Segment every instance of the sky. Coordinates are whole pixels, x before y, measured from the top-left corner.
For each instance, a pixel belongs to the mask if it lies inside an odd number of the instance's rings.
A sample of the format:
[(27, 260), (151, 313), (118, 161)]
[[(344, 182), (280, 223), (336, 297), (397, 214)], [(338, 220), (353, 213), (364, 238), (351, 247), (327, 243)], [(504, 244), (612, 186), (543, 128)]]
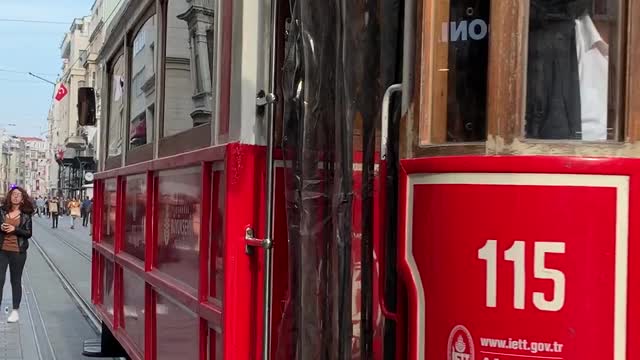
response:
[[(5, 128), (11, 135), (46, 137), (47, 125), (47, 114), (53, 98), (54, 86), (30, 76), (26, 73), (32, 72), (55, 83), (62, 68), (60, 45), (74, 18), (89, 15), (94, 0), (0, 0), (0, 128)], [(40, 23), (27, 21), (57, 22), (55, 23)]]

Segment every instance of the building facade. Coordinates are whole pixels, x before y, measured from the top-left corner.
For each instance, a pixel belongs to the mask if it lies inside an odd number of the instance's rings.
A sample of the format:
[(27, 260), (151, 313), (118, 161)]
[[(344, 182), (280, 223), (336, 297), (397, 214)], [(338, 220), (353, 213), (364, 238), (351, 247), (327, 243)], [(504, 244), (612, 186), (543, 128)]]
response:
[[(106, 29), (114, 18), (123, 2), (118, 0), (96, 0), (92, 6), (90, 15), (74, 19), (69, 30), (65, 35), (60, 48), (63, 63), (62, 74), (58, 80), (58, 84), (64, 84), (69, 93), (60, 101), (53, 99), (49, 114), (49, 156), (52, 161), (49, 170), (49, 180), (54, 195), (68, 197), (92, 196), (92, 183), (85, 180), (85, 174), (96, 171), (99, 145), (98, 127), (100, 123), (101, 109), (100, 90), (102, 83), (101, 66), (97, 61), (98, 55), (103, 43)], [(78, 122), (77, 103), (78, 89), (82, 87), (93, 87), (96, 91), (96, 110), (97, 126), (79, 126)]]
[(0, 137), (2, 152), (0, 158), (0, 196), (4, 196), (10, 189), (16, 186), (22, 187), (33, 197), (49, 195), (49, 167), (50, 159), (48, 155), (49, 146), (45, 140), (33, 137), (18, 137), (9, 135), (3, 130)]
[(47, 196), (49, 187), (49, 179), (48, 175), (50, 159), (47, 157), (48, 143), (43, 139), (32, 137), (17, 138), (23, 143), (24, 154), (22, 157), (24, 172), (24, 176), (22, 185), (25, 189), (32, 197), (39, 196)]

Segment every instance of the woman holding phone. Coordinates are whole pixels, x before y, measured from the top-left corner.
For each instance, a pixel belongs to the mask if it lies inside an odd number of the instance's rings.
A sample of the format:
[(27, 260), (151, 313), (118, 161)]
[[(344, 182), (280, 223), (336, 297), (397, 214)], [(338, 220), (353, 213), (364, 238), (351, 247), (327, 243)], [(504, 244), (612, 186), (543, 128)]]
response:
[(34, 211), (33, 206), (29, 197), (25, 190), (19, 187), (11, 189), (0, 209), (0, 217), (2, 221), (0, 228), (0, 294), (4, 287), (7, 266), (9, 267), (11, 287), (12, 289), (12, 310), (7, 320), (10, 324), (19, 321), (19, 314), (18, 312), (22, 296), (22, 292), (21, 279), (27, 256), (26, 252), (29, 245), (29, 240), (32, 235), (32, 215)]

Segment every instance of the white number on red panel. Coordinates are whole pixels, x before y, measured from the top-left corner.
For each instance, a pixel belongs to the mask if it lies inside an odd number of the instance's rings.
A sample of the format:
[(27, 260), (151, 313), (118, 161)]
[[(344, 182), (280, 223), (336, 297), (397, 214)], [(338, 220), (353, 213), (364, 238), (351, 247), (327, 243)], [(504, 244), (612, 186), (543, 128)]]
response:
[[(551, 300), (547, 300), (543, 292), (533, 292), (533, 303), (540, 311), (558, 311), (562, 309), (565, 299), (565, 275), (559, 270), (545, 267), (545, 254), (565, 254), (565, 243), (559, 242), (534, 242), (534, 261), (533, 274), (536, 279), (551, 280), (554, 284), (554, 292)], [(515, 241), (511, 247), (504, 252), (504, 260), (513, 263), (514, 282), (513, 287), (513, 307), (520, 310), (525, 308), (525, 281), (526, 277), (525, 256), (525, 241)], [(478, 259), (486, 261), (486, 307), (496, 307), (497, 299), (497, 240), (488, 240), (484, 246), (478, 250)]]

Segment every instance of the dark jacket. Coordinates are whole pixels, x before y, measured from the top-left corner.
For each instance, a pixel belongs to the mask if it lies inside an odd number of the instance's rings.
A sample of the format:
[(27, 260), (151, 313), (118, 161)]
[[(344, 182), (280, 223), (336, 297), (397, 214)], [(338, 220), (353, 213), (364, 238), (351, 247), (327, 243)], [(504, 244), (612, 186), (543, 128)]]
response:
[[(32, 236), (32, 218), (31, 214), (28, 214), (22, 211), (19, 225), (15, 231), (15, 235), (17, 235), (20, 252), (24, 252), (28, 249), (29, 245), (29, 240)], [(4, 240), (5, 232), (0, 230), (0, 248), (1, 250)], [(0, 207), (0, 219), (5, 219), (6, 215), (6, 211)]]

